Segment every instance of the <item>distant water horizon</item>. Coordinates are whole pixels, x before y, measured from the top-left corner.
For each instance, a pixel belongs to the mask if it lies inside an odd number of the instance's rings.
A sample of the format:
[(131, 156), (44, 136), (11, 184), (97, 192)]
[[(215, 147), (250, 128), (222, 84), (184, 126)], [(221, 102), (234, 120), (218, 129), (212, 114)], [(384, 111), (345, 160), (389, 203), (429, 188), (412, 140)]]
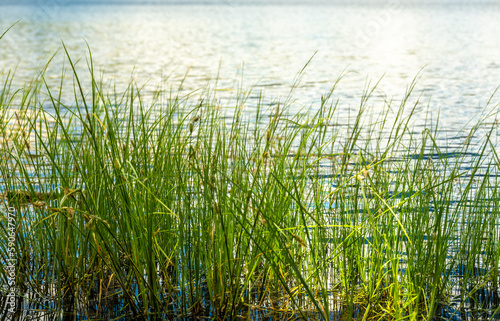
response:
[(483, 5), (500, 5), (499, 1), (489, 0), (184, 0), (95, 0), (86, 1), (82, 0), (50, 0), (46, 1), (34, 0), (0, 0), (0, 6), (5, 5), (33, 5), (43, 7), (50, 7), (70, 5), (217, 5), (233, 6), (248, 5), (306, 5), (310, 6), (321, 5), (387, 5), (391, 6), (398, 5)]

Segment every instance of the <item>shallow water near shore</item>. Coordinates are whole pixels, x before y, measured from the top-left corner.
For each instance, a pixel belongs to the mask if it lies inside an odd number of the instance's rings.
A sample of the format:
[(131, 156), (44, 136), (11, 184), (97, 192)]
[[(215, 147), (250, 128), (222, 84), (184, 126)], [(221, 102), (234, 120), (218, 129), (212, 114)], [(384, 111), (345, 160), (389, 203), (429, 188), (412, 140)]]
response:
[[(46, 320), (83, 320), (97, 318), (242, 318), (253, 320), (309, 318), (339, 320), (368, 317), (387, 319), (417, 318), (434, 309), (433, 320), (499, 320), (499, 225), (498, 156), (499, 136), (497, 95), (489, 102), (500, 80), (499, 41), (494, 32), (500, 28), (498, 5), (426, 6), (353, 6), (345, 5), (153, 6), (65, 5), (46, 12), (35, 6), (0, 6), (0, 31), (23, 18), (0, 42), (0, 78), (9, 80), (8, 71), (16, 68), (10, 93), (4, 85), (2, 94), (16, 99), (2, 100), (1, 157), (0, 194), (19, 210), (24, 280), (28, 280), (20, 318), (39, 317)], [(60, 49), (45, 74), (47, 88), (23, 86), (38, 76), (38, 71), (64, 40), (85, 90), (78, 94), (66, 53)], [(89, 66), (104, 70), (103, 83), (89, 75)], [(62, 77), (68, 89), (55, 99), (47, 90), (57, 93)], [(30, 103), (20, 106), (24, 91), (33, 90)], [(72, 278), (89, 296), (65, 283)], [(89, 64), (89, 51), (81, 37), (88, 41), (95, 65)], [(91, 110), (83, 111), (86, 98)], [(331, 90), (341, 74), (344, 78)]]
[[(115, 113), (105, 98), (85, 114), (84, 107), (27, 105), (17, 112), (15, 106), (5, 105), (3, 136), (1, 174), (2, 198), (19, 213), (21, 247), (23, 302), (22, 314), (49, 319), (208, 317), (263, 319), (321, 318), (328, 311), (328, 319), (337, 320), (388, 313), (366, 300), (373, 295), (379, 303), (399, 306), (392, 314), (425, 315), (427, 295), (431, 295), (431, 314), (452, 320), (497, 319), (499, 208), (496, 144), (491, 138), (498, 127), (484, 123), (476, 124), (470, 132), (448, 140), (437, 140), (439, 130), (414, 131), (403, 108), (394, 116), (388, 104), (383, 114), (362, 116), (364, 108), (344, 126), (328, 126), (336, 116), (335, 103), (325, 96), (319, 113), (295, 115), (287, 111), (290, 106), (276, 104), (270, 118), (264, 113), (252, 120), (239, 103), (229, 128), (224, 113), (232, 107), (218, 108), (217, 98), (193, 105), (188, 99), (185, 106), (174, 103), (154, 103), (151, 109), (134, 99), (139, 92), (132, 88)], [(149, 240), (142, 224), (152, 224), (154, 260), (137, 240)], [(227, 273), (238, 275), (241, 282), (228, 282), (217, 271), (235, 262)], [(133, 114), (134, 105), (142, 106), (138, 120), (122, 118), (123, 113)], [(53, 271), (53, 267), (76, 279), (72, 285)], [(222, 289), (214, 281), (237, 293), (237, 302)], [(93, 89), (96, 102), (103, 97), (101, 84)], [(320, 283), (309, 283), (309, 273), (319, 273)], [(414, 296), (425, 301), (406, 311)], [(34, 98), (50, 93), (49, 88), (33, 91)], [(156, 297), (160, 306), (149, 307), (148, 295)], [(388, 128), (380, 119), (396, 119)], [(285, 254), (288, 262), (271, 263)], [(79, 290), (70, 289), (75, 286), (87, 288), (87, 296)], [(130, 219), (136, 222), (130, 231), (125, 225)], [(75, 260), (85, 263), (75, 272)], [(144, 292), (149, 283), (159, 288)], [(277, 272), (279, 282), (268, 282)], [(236, 247), (215, 247), (228, 242)], [(399, 300), (390, 297), (397, 294), (406, 298)], [(136, 311), (144, 304), (149, 310)], [(314, 291), (301, 289), (313, 285)], [(480, 130), (489, 130), (486, 138)], [(498, 106), (493, 106), (491, 118)]]

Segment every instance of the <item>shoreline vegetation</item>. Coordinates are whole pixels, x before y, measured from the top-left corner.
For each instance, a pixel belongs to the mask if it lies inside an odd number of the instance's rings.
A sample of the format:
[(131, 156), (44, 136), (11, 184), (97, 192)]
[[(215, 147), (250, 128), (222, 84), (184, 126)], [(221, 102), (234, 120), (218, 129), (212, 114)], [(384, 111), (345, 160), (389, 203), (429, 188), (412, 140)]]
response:
[[(28, 87), (12, 88), (12, 74), (2, 74), (3, 86), (0, 91), (0, 189), (2, 206), (15, 208), (17, 225), (16, 233), (18, 314), (49, 313), (67, 318), (105, 319), (123, 317), (170, 319), (206, 317), (216, 320), (257, 319), (430, 320), (440, 316), (451, 320), (479, 318), (492, 319), (499, 314), (500, 219), (499, 206), (499, 161), (493, 136), (497, 135), (496, 115), (499, 106), (487, 106), (491, 111), (448, 147), (438, 144), (439, 124), (428, 124), (424, 131), (416, 133), (411, 125), (417, 105), (407, 105), (416, 82), (411, 84), (398, 107), (388, 101), (378, 114), (367, 114), (370, 97), (375, 87), (366, 91), (358, 111), (348, 122), (339, 127), (335, 84), (316, 111), (291, 115), (289, 100), (268, 106), (257, 101), (251, 119), (245, 111), (248, 95), (238, 94), (231, 106), (220, 106), (214, 89), (207, 88), (195, 96), (160, 89), (152, 99), (142, 97), (142, 88), (132, 82), (124, 93), (116, 94), (96, 74), (89, 54), (89, 82), (83, 84), (68, 53), (64, 47), (74, 82), (73, 101), (65, 105), (61, 99), (68, 94), (46, 84), (43, 71)], [(0, 261), (6, 262), (8, 233), (6, 217), (2, 216), (0, 227)], [(2, 284), (7, 280), (7, 271), (0, 270)], [(229, 122), (224, 116), (227, 109), (233, 112)]]

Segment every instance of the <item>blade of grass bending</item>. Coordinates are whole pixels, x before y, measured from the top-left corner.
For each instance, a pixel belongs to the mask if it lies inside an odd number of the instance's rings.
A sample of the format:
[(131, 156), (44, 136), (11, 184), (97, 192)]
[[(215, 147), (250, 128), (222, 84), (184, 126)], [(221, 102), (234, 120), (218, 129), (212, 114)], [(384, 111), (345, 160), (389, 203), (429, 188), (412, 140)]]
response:
[(13, 24), (1, 35), (0, 34), (0, 39), (2, 39), (8, 31), (16, 25), (21, 19), (18, 20)]

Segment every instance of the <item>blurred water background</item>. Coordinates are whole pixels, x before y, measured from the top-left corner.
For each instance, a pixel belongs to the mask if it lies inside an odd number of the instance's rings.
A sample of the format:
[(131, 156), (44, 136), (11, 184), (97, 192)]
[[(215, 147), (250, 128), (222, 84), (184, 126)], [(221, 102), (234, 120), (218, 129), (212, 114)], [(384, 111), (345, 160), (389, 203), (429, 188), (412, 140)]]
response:
[[(203, 87), (217, 76), (221, 97), (234, 95), (238, 88), (247, 89), (254, 84), (253, 99), (263, 93), (269, 103), (276, 99), (287, 97), (296, 75), (313, 56), (293, 97), (299, 107), (316, 106), (324, 94), (328, 93), (340, 75), (347, 73), (336, 90), (334, 96), (340, 100), (339, 109), (343, 112), (359, 106), (364, 89), (382, 79), (375, 93), (374, 103), (401, 98), (414, 77), (421, 72), (414, 97), (420, 99), (421, 110), (430, 110), (435, 120), (439, 112), (441, 129), (457, 132), (470, 120), (480, 116), (500, 81), (500, 19), (500, 5), (471, 2), (467, 4), (409, 4), (398, 0), (359, 4), (325, 1), (312, 3), (247, 1), (179, 2), (136, 3), (114, 2), (84, 4), (62, 0), (11, 5), (5, 0), (0, 7), (0, 30), (5, 30), (16, 21), (21, 20), (0, 42), (0, 71), (4, 76), (10, 70), (15, 71), (15, 84), (20, 86), (34, 78), (38, 71), (60, 47), (63, 40), (80, 69), (87, 70), (87, 41), (92, 51), (97, 70), (105, 70), (105, 79), (112, 78), (118, 89), (126, 87), (132, 77), (140, 84), (148, 82), (150, 91), (163, 79), (168, 78), (166, 85), (176, 88), (185, 77), (184, 90), (188, 92)], [(54, 84), (59, 83), (64, 56), (61, 50), (50, 65), (47, 79)]]

